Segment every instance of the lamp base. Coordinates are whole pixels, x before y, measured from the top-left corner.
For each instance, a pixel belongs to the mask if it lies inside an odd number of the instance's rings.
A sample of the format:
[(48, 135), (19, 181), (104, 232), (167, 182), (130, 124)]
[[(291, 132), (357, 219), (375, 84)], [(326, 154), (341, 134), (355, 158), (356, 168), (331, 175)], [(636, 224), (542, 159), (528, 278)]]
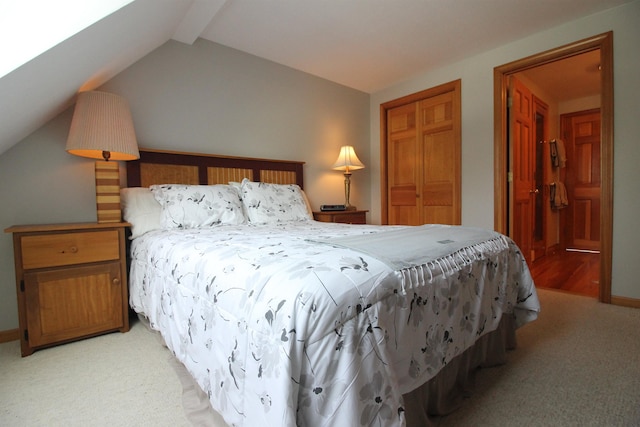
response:
[(97, 223), (118, 223), (122, 221), (120, 198), (119, 169), (118, 162), (112, 161), (96, 161), (95, 166), (96, 199), (97, 209)]
[(345, 180), (344, 178), (345, 200), (345, 210), (349, 211), (356, 210), (356, 207), (350, 204), (349, 199), (350, 201), (350, 181), (351, 173), (349, 172), (345, 172), (344, 174)]

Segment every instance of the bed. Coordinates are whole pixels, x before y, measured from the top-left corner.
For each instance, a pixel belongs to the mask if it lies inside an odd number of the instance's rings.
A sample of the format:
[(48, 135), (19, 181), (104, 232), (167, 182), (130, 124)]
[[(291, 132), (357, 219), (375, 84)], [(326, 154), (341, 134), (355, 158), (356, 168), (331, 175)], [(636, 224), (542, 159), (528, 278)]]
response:
[(474, 369), (504, 362), (506, 350), (515, 347), (515, 329), (535, 319), (540, 308), (535, 288), (522, 254), (510, 238), (491, 231), (465, 227), (430, 225), (416, 227), (332, 224), (313, 221), (303, 187), (302, 162), (279, 161), (142, 150), (140, 160), (127, 163), (127, 188), (122, 193), (125, 219), (132, 224), (130, 271), (130, 305), (159, 334), (214, 410), (229, 426), (428, 425), (433, 416), (449, 413), (459, 405)]

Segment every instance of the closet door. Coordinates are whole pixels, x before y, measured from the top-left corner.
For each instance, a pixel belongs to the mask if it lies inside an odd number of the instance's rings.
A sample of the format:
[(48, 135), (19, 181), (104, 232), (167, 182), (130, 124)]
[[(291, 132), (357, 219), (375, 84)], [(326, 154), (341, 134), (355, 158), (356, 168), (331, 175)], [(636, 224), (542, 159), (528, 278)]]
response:
[(455, 114), (456, 108), (456, 101), (453, 91), (429, 98), (420, 102), (421, 151), (422, 159), (421, 163), (422, 185), (421, 191), (422, 213), (422, 223), (460, 224), (461, 220), (460, 215), (461, 210), (460, 201), (460, 138), (456, 135), (460, 128), (460, 116)]
[(415, 225), (420, 224), (422, 219), (420, 201), (421, 163), (422, 157), (420, 147), (418, 143), (417, 116), (417, 103), (413, 102), (389, 110), (387, 119), (388, 129), (387, 160), (389, 166), (388, 171), (388, 224), (397, 224)]
[(386, 208), (388, 224), (420, 225), (427, 223), (460, 224), (461, 219), (460, 174), (460, 80), (381, 105), (386, 114), (384, 134), (386, 137), (383, 163), (386, 167), (383, 182), (386, 177)]

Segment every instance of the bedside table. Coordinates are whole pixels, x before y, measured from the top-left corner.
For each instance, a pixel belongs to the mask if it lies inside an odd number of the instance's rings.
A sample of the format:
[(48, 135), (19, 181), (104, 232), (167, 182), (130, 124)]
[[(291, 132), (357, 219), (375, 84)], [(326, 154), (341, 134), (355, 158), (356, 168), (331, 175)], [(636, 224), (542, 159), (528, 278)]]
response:
[(125, 230), (129, 223), (81, 223), (79, 224), (20, 225), (7, 228), (5, 232), (13, 233), (13, 237), (21, 348), (22, 357), (28, 356), (37, 349), (113, 331), (125, 332), (129, 330), (128, 289), (126, 258)]
[(326, 222), (342, 223), (355, 224), (366, 224), (366, 214), (369, 210), (347, 210), (343, 211), (314, 211), (313, 214), (315, 221)]

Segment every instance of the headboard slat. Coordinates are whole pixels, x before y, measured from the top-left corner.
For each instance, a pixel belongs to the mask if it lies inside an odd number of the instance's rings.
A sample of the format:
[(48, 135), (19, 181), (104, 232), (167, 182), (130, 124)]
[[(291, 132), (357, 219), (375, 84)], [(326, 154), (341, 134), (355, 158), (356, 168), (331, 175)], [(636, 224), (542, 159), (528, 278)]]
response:
[(280, 184), (286, 184), (295, 183), (295, 172), (288, 171), (270, 170), (260, 170), (260, 181), (263, 182), (273, 183)]
[(173, 165), (150, 163), (142, 163), (140, 165), (141, 185), (139, 186), (146, 187), (156, 184), (161, 184), (180, 183), (193, 185), (199, 183), (198, 168), (195, 166)]
[(252, 179), (252, 175), (253, 173), (252, 169), (240, 168), (232, 168), (212, 167), (208, 167), (208, 185), (219, 184), (226, 184), (231, 181), (240, 182), (245, 178)]

